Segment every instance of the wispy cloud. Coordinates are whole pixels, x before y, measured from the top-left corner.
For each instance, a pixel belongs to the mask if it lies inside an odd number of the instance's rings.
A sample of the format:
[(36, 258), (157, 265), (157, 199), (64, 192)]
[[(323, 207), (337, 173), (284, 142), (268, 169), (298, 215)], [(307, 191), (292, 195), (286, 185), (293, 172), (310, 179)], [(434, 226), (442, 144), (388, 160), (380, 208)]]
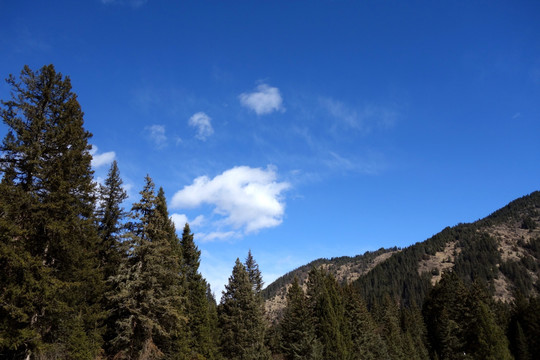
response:
[(239, 237), (241, 235), (236, 231), (213, 231), (215, 232), (205, 233), (198, 233), (197, 236), (198, 240), (204, 243), (218, 241), (224, 241)]
[(98, 147), (92, 144), (92, 148), (90, 152), (92, 156), (92, 161), (91, 163), (92, 167), (96, 169), (102, 166), (107, 165), (112, 163), (116, 156), (115, 152), (114, 151), (102, 153), (103, 154), (98, 154)]
[(256, 232), (261, 229), (274, 227), (281, 224), (285, 210), (285, 204), (283, 198), (283, 192), (291, 186), (286, 182), (277, 182), (277, 172), (271, 167), (264, 169), (245, 166), (238, 166), (226, 171), (212, 179), (206, 176), (197, 177), (191, 185), (186, 186), (174, 195), (171, 204), (172, 208), (195, 208), (207, 203), (213, 207), (213, 212), (221, 217), (217, 226), (221, 225), (226, 227), (227, 229), (205, 235), (207, 241), (233, 236), (239, 231), (246, 234)]
[(212, 135), (214, 132), (213, 128), (211, 124), (211, 119), (208, 115), (203, 112), (198, 112), (191, 116), (188, 123), (192, 127), (197, 128), (197, 133), (196, 137), (201, 140), (205, 141), (207, 137)]
[(148, 133), (148, 136), (151, 141), (159, 148), (166, 146), (167, 140), (166, 132), (165, 130), (165, 126), (163, 125), (157, 125), (156, 124), (149, 126), (145, 127), (145, 129)]
[(347, 128), (355, 129), (366, 133), (370, 131), (374, 128), (389, 128), (393, 126), (398, 116), (398, 112), (389, 107), (373, 105), (368, 105), (358, 108), (350, 106), (341, 101), (330, 98), (320, 97), (319, 102), (323, 109), (341, 125)]
[(370, 152), (368, 154), (364, 154), (363, 157), (358, 159), (354, 158), (349, 158), (332, 151), (329, 151), (328, 156), (323, 161), (327, 167), (333, 170), (361, 173), (369, 175), (374, 175), (380, 173), (386, 166), (386, 162), (384, 158), (380, 153)]
[(278, 88), (270, 86), (266, 84), (261, 84), (257, 86), (256, 91), (248, 93), (243, 93), (238, 96), (242, 105), (256, 112), (257, 115), (262, 115), (271, 113), (275, 111), (284, 111), (283, 102), (281, 95)]

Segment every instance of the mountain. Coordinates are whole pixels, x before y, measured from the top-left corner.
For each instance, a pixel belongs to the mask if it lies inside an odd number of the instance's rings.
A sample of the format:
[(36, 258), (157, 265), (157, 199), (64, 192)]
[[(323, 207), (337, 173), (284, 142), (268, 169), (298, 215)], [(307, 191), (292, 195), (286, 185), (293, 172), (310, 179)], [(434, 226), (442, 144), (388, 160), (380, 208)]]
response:
[(290, 272), (279, 278), (265, 289), (266, 308), (270, 318), (278, 317), (286, 302), (286, 290), (296, 275), (301, 285), (305, 286), (308, 271), (314, 267), (320, 267), (332, 274), (338, 281), (350, 283), (361, 293), (369, 306), (377, 305), (386, 294), (406, 305), (422, 303), (427, 293), (440, 279), (443, 272), (452, 270), (465, 282), (481, 281), (496, 300), (509, 302), (517, 292), (527, 296), (540, 293), (540, 192), (537, 191), (515, 200), (485, 218), (472, 223), (464, 223), (445, 228), (441, 232), (426, 240), (402, 249), (381, 249), (353, 257), (343, 257), (328, 259), (319, 259)]

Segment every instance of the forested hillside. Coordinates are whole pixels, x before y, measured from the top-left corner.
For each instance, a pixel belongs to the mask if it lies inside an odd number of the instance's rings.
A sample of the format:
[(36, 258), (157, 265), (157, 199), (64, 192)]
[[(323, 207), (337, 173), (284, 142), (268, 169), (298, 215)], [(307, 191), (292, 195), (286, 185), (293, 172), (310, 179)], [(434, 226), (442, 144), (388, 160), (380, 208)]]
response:
[[(122, 206), (127, 197), (117, 162), (113, 162), (103, 184), (96, 184), (91, 166), (90, 134), (84, 127), (83, 112), (69, 80), (50, 65), (35, 71), (25, 66), (19, 77), (9, 76), (12, 98), (2, 102), (1, 117), (8, 129), (0, 148), (0, 358), (5, 359), (360, 359), (530, 359), (540, 358), (540, 195), (539, 191), (517, 200), (483, 220), (446, 229), (428, 240), (403, 249), (382, 249), (359, 256), (316, 261), (286, 275), (263, 292), (263, 275), (250, 251), (243, 262), (238, 257), (218, 304), (199, 270), (200, 253), (188, 223), (179, 234), (170, 217), (164, 191), (148, 176), (129, 212)], [(264, 295), (284, 301), (278, 311), (265, 312)]]
[(268, 286), (264, 291), (267, 302), (278, 303), (296, 275), (301, 285), (307, 283), (307, 274), (311, 268), (322, 268), (332, 274), (340, 282), (352, 283), (361, 291), (370, 307), (387, 295), (400, 300), (405, 305), (422, 303), (427, 293), (441, 278), (443, 272), (453, 269), (465, 282), (482, 281), (496, 299), (509, 302), (517, 291), (527, 297), (531, 294), (538, 295), (540, 287), (540, 273), (538, 248), (540, 239), (540, 192), (537, 191), (514, 201), (485, 218), (470, 224), (459, 224), (453, 227), (448, 227), (432, 237), (404, 249), (382, 249), (353, 257), (344, 257), (328, 259), (319, 259), (292, 271), (279, 278)]

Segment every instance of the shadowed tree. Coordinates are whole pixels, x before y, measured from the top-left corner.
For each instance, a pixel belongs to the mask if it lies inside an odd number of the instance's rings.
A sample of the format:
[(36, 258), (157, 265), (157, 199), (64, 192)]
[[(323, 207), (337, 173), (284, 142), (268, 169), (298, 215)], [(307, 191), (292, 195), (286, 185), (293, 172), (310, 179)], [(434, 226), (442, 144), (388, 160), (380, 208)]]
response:
[[(103, 314), (100, 303), (104, 291), (103, 276), (99, 267), (97, 250), (98, 239), (94, 217), (95, 195), (89, 141), (91, 134), (83, 128), (83, 113), (71, 86), (70, 79), (57, 72), (52, 64), (34, 72), (26, 65), (18, 79), (11, 75), (7, 81), (11, 88), (12, 100), (2, 102), (1, 117), (8, 130), (1, 146), (0, 169), (2, 177), (0, 225), (2, 243), (0, 253), (2, 276), (1, 312), (4, 320), (0, 326), (0, 351), (14, 357), (67, 357), (75, 359), (92, 359), (100, 350)], [(11, 333), (17, 345), (4, 344), (6, 333)], [(18, 291), (13, 286), (12, 281), (20, 282)], [(16, 256), (7, 259), (8, 254)]]
[(231, 276), (223, 294), (218, 310), (219, 318), (219, 323), (221, 330), (221, 350), (224, 357), (228, 359), (237, 359), (241, 360), (256, 359), (270, 359), (270, 354), (264, 343), (264, 321), (261, 310), (259, 296), (254, 293), (252, 284), (245, 266), (237, 259)]
[(147, 175), (141, 195), (141, 200), (132, 206), (132, 217), (134, 221), (130, 224), (129, 243), (129, 252), (117, 274), (112, 280), (113, 289), (110, 294), (110, 299), (117, 312), (116, 335), (111, 342), (117, 359), (156, 359), (160, 358), (175, 359), (185, 358), (188, 352), (185, 337), (186, 320), (183, 305), (186, 300), (183, 296), (182, 281), (180, 273), (180, 261), (170, 241), (169, 219), (163, 217), (163, 210), (158, 210), (158, 200), (155, 194), (153, 181)]
[(200, 258), (200, 252), (194, 242), (194, 236), (191, 232), (189, 225), (186, 223), (182, 233), (181, 246), (182, 255), (184, 262), (184, 272), (186, 280), (187, 302), (187, 308), (190, 346), (193, 356), (203, 356), (207, 359), (215, 359), (217, 351), (217, 343), (212, 330), (217, 326), (215, 315), (211, 313), (215, 310), (215, 300), (207, 298), (208, 284), (199, 272)]

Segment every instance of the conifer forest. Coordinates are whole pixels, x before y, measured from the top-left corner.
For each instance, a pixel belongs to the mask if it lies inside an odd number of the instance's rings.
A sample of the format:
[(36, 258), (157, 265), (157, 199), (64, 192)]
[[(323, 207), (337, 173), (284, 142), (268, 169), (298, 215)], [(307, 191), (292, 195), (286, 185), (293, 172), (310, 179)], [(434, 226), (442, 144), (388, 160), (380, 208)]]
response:
[[(238, 254), (223, 294), (213, 294), (200, 272), (201, 253), (189, 225), (177, 230), (169, 215), (164, 190), (147, 175), (138, 197), (129, 210), (123, 204), (127, 197), (118, 163), (113, 162), (105, 180), (99, 184), (93, 176), (90, 134), (85, 128), (82, 108), (68, 78), (49, 65), (36, 70), (25, 66), (19, 75), (7, 77), (12, 97), (1, 102), (1, 118), (8, 130), (0, 146), (0, 359), (42, 360), (57, 359), (232, 359), (237, 360), (288, 359), (508, 359), (531, 360), (540, 358), (540, 238), (538, 234), (540, 193), (532, 193), (477, 223), (448, 228), (432, 238), (405, 249), (395, 249), (390, 257), (352, 281), (339, 280), (328, 266), (312, 266), (301, 274), (291, 274), (281, 283), (283, 307), (271, 317), (264, 306), (270, 297), (254, 253)], [(511, 261), (502, 259), (495, 237), (480, 230), (508, 221), (519, 222), (520, 231), (531, 235), (518, 244), (521, 256)], [(458, 244), (445, 269), (419, 273), (417, 265), (443, 251), (450, 243)], [(511, 294), (504, 299), (495, 295), (495, 285), (504, 278), (511, 284)]]

